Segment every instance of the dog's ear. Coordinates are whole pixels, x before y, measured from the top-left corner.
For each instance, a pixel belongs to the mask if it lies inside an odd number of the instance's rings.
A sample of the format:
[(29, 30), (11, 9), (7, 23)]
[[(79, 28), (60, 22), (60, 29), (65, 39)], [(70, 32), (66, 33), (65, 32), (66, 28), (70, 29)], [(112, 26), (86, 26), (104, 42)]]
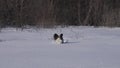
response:
[(62, 41), (62, 43), (64, 43), (63, 34), (60, 34), (60, 38)]
[(63, 34), (60, 34), (60, 39), (63, 40)]
[(59, 36), (58, 35), (58, 34), (55, 33), (53, 37), (55, 41)]

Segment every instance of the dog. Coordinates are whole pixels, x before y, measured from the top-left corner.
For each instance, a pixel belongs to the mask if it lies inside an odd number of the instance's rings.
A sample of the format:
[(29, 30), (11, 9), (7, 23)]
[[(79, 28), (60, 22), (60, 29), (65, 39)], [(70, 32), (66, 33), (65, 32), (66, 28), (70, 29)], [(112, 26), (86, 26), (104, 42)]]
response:
[(63, 34), (58, 35), (58, 34), (55, 33), (53, 36), (54, 39), (57, 44), (60, 44), (64, 43)]

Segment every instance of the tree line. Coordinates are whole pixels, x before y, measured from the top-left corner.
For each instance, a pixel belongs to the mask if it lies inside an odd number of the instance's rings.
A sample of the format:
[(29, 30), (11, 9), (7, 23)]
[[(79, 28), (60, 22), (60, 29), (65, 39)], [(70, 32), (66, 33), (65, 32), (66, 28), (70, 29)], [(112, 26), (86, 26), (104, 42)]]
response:
[(78, 26), (82, 25), (87, 26), (118, 26), (119, 28), (120, 24), (120, 0), (0, 0), (0, 27), (9, 27), (7, 26), (14, 27), (22, 27), (28, 25), (32, 26), (45, 27), (51, 27), (59, 25), (66, 26), (73, 25)]

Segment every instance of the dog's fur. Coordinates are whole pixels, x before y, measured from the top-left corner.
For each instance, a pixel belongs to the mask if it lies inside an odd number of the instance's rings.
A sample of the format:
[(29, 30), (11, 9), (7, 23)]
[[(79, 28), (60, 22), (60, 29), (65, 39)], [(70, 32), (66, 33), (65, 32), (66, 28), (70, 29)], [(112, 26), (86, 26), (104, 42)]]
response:
[(64, 43), (63, 34), (58, 35), (58, 34), (55, 33), (53, 36), (54, 39), (57, 44), (60, 44)]

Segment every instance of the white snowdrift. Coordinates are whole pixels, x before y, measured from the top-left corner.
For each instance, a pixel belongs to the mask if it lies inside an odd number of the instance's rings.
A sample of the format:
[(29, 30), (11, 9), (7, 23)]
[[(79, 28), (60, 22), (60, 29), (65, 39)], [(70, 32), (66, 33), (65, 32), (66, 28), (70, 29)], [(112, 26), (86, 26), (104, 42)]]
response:
[[(22, 31), (17, 30), (13, 28), (9, 28), (3, 29), (1, 33), (0, 34), (0, 68), (120, 68), (120, 28), (100, 28), (86, 27), (80, 26), (82, 27), (69, 27), (65, 28), (47, 29), (42, 29), (38, 30), (30, 29), (26, 29)], [(54, 43), (53, 38), (52, 38), (54, 33), (63, 33), (64, 35), (64, 39), (68, 42), (64, 44), (59, 44), (59, 45)]]

